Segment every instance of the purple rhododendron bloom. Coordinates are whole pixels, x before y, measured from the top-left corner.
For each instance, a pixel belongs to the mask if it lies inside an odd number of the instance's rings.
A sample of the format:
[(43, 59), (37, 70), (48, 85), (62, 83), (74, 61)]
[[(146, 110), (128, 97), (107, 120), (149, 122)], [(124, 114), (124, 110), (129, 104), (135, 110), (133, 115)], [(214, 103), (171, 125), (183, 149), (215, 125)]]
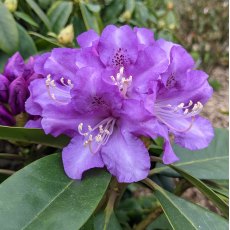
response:
[[(0, 122), (1, 125), (15, 125), (15, 120), (13, 117), (25, 111), (25, 102), (29, 96), (28, 86), (31, 81), (38, 77), (38, 75), (34, 73), (33, 67), (34, 65), (34, 57), (30, 57), (30, 58), (26, 64), (21, 56), (18, 52), (10, 58), (5, 66), (2, 74), (0, 74), (0, 103), (9, 104), (9, 109), (5, 110), (1, 110), (0, 114), (2, 118)], [(3, 119), (5, 116), (8, 119)]]
[(62, 157), (65, 171), (70, 178), (81, 179), (84, 171), (97, 167), (105, 167), (121, 182), (132, 182), (141, 180), (147, 177), (150, 167), (149, 153), (141, 140), (140, 136), (155, 138), (160, 136), (165, 139), (163, 158), (164, 163), (168, 164), (178, 160), (171, 146), (169, 134), (173, 133), (175, 137), (175, 142), (182, 146), (193, 150), (207, 147), (213, 136), (213, 130), (209, 122), (198, 115), (202, 109), (203, 105), (213, 93), (207, 82), (207, 76), (203, 71), (193, 70), (194, 62), (190, 55), (179, 45), (162, 40), (155, 41), (152, 31), (144, 28), (136, 28), (132, 29), (128, 26), (117, 27), (110, 25), (105, 28), (100, 36), (91, 30), (76, 37), (81, 49), (59, 48), (53, 49), (50, 53), (46, 53), (37, 58), (34, 65), (35, 73), (43, 76), (43, 78), (33, 80), (29, 85), (30, 96), (26, 102), (26, 111), (40, 118), (35, 121), (29, 121), (26, 127), (42, 127), (47, 134), (49, 133), (55, 136), (62, 134), (68, 135), (72, 138), (68, 146), (63, 149)]

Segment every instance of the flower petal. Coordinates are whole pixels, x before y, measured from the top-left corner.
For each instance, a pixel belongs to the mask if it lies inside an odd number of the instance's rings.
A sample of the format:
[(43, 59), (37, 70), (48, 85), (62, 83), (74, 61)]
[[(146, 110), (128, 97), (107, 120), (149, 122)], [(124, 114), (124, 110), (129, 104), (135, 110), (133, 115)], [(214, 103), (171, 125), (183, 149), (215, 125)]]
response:
[(39, 118), (35, 120), (30, 120), (26, 123), (25, 128), (42, 128), (41, 123), (41, 118)]
[(9, 88), (10, 82), (4, 75), (0, 74), (0, 101), (3, 102), (7, 102), (9, 94), (8, 90)]
[(168, 67), (169, 63), (165, 51), (160, 48), (157, 44), (153, 44), (155, 45), (146, 48), (142, 51), (139, 52), (138, 58), (135, 64), (132, 68), (129, 69), (129, 75), (133, 75), (133, 84), (137, 85), (144, 81), (154, 80), (158, 80), (159, 74), (163, 73)]
[(134, 27), (134, 32), (136, 33), (138, 40), (139, 44), (140, 44), (144, 47), (153, 45), (154, 41), (154, 35), (153, 31), (145, 28), (142, 28)]
[(103, 68), (103, 65), (100, 60), (97, 53), (95, 52), (90, 48), (83, 48), (85, 49), (81, 49), (76, 55), (76, 63), (75, 61), (76, 66), (80, 69), (86, 67), (94, 67), (98, 69), (98, 70)]
[(12, 113), (12, 114), (16, 115), (20, 113), (25, 111), (25, 102), (28, 96), (28, 87), (26, 82), (24, 78), (22, 77), (18, 77), (14, 80), (13, 80), (9, 87), (9, 98), (8, 102), (10, 106)]
[(68, 176), (73, 179), (81, 179), (82, 177), (83, 172), (89, 169), (98, 167), (100, 168), (104, 167), (104, 164), (99, 153), (93, 154), (90, 151), (88, 147), (83, 147), (84, 137), (77, 135), (71, 140), (71, 141), (68, 146), (64, 148), (62, 153), (62, 157), (64, 168), (65, 171)]
[(90, 47), (94, 44), (92, 43), (96, 41), (99, 39), (99, 35), (93, 30), (92, 29), (88, 30), (88, 31), (81, 34), (77, 37), (77, 41), (80, 46), (81, 47), (83, 48)]
[(3, 74), (5, 76), (11, 81), (12, 81), (16, 78), (22, 76), (25, 66), (24, 60), (23, 59), (19, 52), (16, 52), (8, 61), (6, 65), (5, 66)]
[(179, 46), (173, 46), (171, 50), (170, 57), (171, 61), (172, 69), (173, 72), (178, 74), (179, 73), (183, 73), (187, 71), (188, 69), (192, 69), (193, 68), (195, 63), (192, 57), (191, 56), (183, 47)]
[(130, 122), (127, 124), (128, 128), (127, 129), (133, 133), (140, 135), (144, 135), (144, 136), (153, 138), (154, 139), (158, 137), (160, 137), (164, 138), (164, 146), (163, 157), (162, 157), (164, 165), (165, 164), (170, 164), (180, 159), (176, 156), (173, 150), (170, 142), (168, 128), (163, 124), (158, 122), (157, 119), (153, 118), (146, 121), (137, 123), (137, 122), (134, 124)]
[[(211, 124), (207, 119), (197, 116), (195, 119), (195, 121), (192, 126), (188, 131), (183, 133), (175, 132), (175, 142), (183, 147), (187, 148), (191, 150), (196, 150), (200, 149), (205, 148), (209, 145), (214, 136), (214, 132), (213, 128)], [(189, 123), (189, 121), (187, 120), (183, 122), (183, 127), (188, 127)]]
[(41, 115), (43, 107), (47, 106), (46, 105), (54, 103), (54, 102), (50, 97), (47, 91), (45, 83), (45, 79), (37, 79), (33, 81), (32, 81), (29, 86), (30, 96), (25, 103), (25, 108), (28, 113), (32, 115)]
[(15, 125), (16, 122), (13, 116), (10, 112), (4, 105), (0, 104), (0, 125), (12, 126)]
[(44, 65), (48, 58), (50, 57), (51, 53), (52, 52), (48, 52), (43, 54), (42, 54), (36, 57), (34, 64), (34, 71), (38, 74), (45, 76), (49, 74), (49, 73), (46, 72), (46, 70), (44, 70)]
[(56, 104), (52, 104), (54, 105), (45, 106), (43, 109), (42, 114), (42, 118), (43, 116), (41, 123), (44, 130), (46, 134), (52, 134), (53, 136), (57, 136), (61, 134), (66, 134), (70, 136), (72, 136), (76, 133), (77, 129), (77, 125), (80, 123), (78, 119), (78, 114), (73, 109), (71, 105), (71, 104), (64, 105)]
[(118, 28), (117, 27), (113, 25), (108, 25), (103, 31), (100, 38), (98, 46), (98, 50), (101, 61), (107, 66), (109, 66), (114, 67), (119, 69), (121, 66), (125, 66), (128, 64), (134, 63), (136, 61), (138, 52), (138, 43), (137, 38), (135, 34), (129, 26), (125, 25)]
[(53, 49), (50, 55), (46, 60), (43, 67), (44, 71), (43, 73), (45, 77), (49, 74), (56, 80), (58, 80), (63, 77), (66, 79), (74, 80), (76, 72), (78, 68), (76, 64), (76, 54), (79, 52), (78, 49), (64, 48), (56, 48), (54, 49)]
[(118, 127), (113, 133), (109, 139), (106, 145), (102, 147), (101, 152), (102, 157), (104, 162), (111, 174), (117, 177), (118, 181), (128, 183), (139, 181), (147, 177), (150, 167), (150, 160), (148, 152), (141, 140), (126, 131), (125, 128), (122, 132)]

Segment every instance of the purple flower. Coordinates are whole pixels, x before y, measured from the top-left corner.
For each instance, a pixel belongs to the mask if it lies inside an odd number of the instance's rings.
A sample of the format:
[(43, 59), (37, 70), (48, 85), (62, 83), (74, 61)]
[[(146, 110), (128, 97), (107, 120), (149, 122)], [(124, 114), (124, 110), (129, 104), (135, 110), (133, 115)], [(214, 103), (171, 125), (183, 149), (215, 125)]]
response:
[(13, 115), (15, 115), (20, 114), (20, 113), (25, 111), (25, 102), (28, 97), (28, 87), (26, 82), (24, 78), (22, 77), (18, 77), (13, 81), (12, 81), (9, 87), (9, 100), (8, 102), (11, 109)]
[(25, 66), (24, 61), (19, 52), (17, 52), (10, 58), (5, 66), (4, 70), (3, 75), (7, 77), (11, 82), (18, 77), (22, 76)]
[[(176, 143), (190, 149), (197, 149), (206, 147), (213, 137), (213, 130), (209, 123), (198, 115), (204, 104), (213, 93), (207, 82), (207, 76), (203, 71), (193, 70), (194, 62), (188, 53), (180, 46), (163, 40), (155, 41), (151, 31), (144, 28), (136, 28), (132, 29), (128, 26), (117, 27), (110, 25), (105, 28), (100, 36), (91, 30), (80, 35), (77, 39), (81, 49), (58, 48), (37, 58), (34, 65), (35, 73), (43, 76), (43, 78), (32, 81), (29, 86), (30, 96), (26, 102), (26, 111), (33, 115), (37, 115), (41, 118), (34, 122), (27, 123), (27, 127), (42, 127), (47, 134), (49, 133), (55, 136), (62, 134), (68, 135), (72, 138), (68, 146), (63, 149), (62, 157), (65, 171), (70, 178), (81, 179), (84, 172), (89, 169), (106, 166), (110, 173), (116, 176), (119, 182), (132, 182), (141, 180), (147, 177), (150, 166), (149, 154), (139, 137), (146, 136), (153, 138), (160, 136), (165, 139), (163, 159), (164, 163), (172, 163), (178, 159), (174, 153), (170, 142), (169, 133), (174, 133)], [(204, 127), (201, 132), (200, 124)]]
[[(7, 117), (11, 116), (11, 121), (15, 121), (14, 120), (13, 116), (25, 112), (25, 102), (28, 98), (29, 94), (28, 86), (31, 81), (38, 77), (38, 74), (35, 74), (33, 69), (34, 65), (34, 57), (30, 57), (27, 63), (24, 63), (24, 61), (20, 54), (17, 52), (10, 58), (5, 66), (3, 74), (0, 74), (0, 103), (8, 103), (9, 107), (9, 110), (7, 110)], [(6, 117), (4, 112), (1, 112), (1, 116)], [(14, 122), (9, 122), (9, 125), (16, 123)], [(0, 121), (0, 124), (6, 124), (2, 121)]]
[(9, 81), (6, 77), (1, 74), (0, 75), (0, 101), (3, 102), (7, 102), (8, 100), (8, 90), (10, 82)]
[[(153, 116), (151, 124), (156, 124), (147, 127), (149, 133), (159, 134), (161, 136), (165, 138), (165, 143), (163, 161), (166, 165), (178, 160), (172, 149), (169, 140), (169, 133), (174, 134), (175, 142), (183, 147), (193, 150), (201, 149), (207, 147), (213, 138), (214, 134), (212, 126), (208, 120), (202, 118), (198, 115), (201, 111), (204, 105), (211, 96), (213, 91), (207, 81), (208, 75), (202, 71), (196, 70), (192, 70), (194, 63), (191, 57), (181, 46), (161, 40), (159, 42), (168, 54), (170, 60), (170, 64), (165, 72), (159, 76), (159, 78), (152, 87), (153, 94), (147, 95), (145, 99), (145, 107)], [(155, 136), (150, 134), (153, 138)]]
[(4, 105), (0, 104), (0, 124), (3, 125), (7, 126), (11, 126), (15, 125), (15, 120), (10, 112)]

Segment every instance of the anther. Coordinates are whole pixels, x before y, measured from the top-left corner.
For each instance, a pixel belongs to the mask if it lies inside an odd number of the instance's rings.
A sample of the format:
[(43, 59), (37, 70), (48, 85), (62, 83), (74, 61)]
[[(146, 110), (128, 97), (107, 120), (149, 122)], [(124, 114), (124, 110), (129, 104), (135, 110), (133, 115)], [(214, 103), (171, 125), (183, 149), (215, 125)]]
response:
[(188, 114), (189, 110), (187, 109), (185, 109), (184, 114), (184, 115)]

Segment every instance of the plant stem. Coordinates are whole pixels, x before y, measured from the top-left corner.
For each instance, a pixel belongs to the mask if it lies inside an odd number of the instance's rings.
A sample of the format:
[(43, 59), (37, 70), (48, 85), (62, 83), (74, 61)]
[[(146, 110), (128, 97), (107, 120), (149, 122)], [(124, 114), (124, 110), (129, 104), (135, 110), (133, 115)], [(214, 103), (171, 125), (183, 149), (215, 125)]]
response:
[(142, 221), (133, 229), (135, 230), (141, 230), (146, 229), (146, 227), (158, 217), (163, 211), (161, 207), (160, 206), (158, 207), (152, 212)]
[(4, 169), (0, 169), (0, 174), (13, 175), (11, 174), (15, 173), (15, 171)]
[(160, 157), (152, 156), (150, 157), (151, 161), (155, 162), (159, 162), (162, 163), (162, 159)]
[(114, 207), (117, 206), (127, 186), (127, 184), (123, 183), (118, 183), (117, 179), (115, 178), (114, 177), (110, 185), (110, 190), (109, 195), (108, 202), (105, 209), (105, 219), (104, 226), (103, 230), (106, 230), (112, 213), (113, 213)]
[(23, 160), (24, 158), (22, 156), (15, 154), (4, 153), (0, 153), (0, 158), (3, 159), (12, 159)]

